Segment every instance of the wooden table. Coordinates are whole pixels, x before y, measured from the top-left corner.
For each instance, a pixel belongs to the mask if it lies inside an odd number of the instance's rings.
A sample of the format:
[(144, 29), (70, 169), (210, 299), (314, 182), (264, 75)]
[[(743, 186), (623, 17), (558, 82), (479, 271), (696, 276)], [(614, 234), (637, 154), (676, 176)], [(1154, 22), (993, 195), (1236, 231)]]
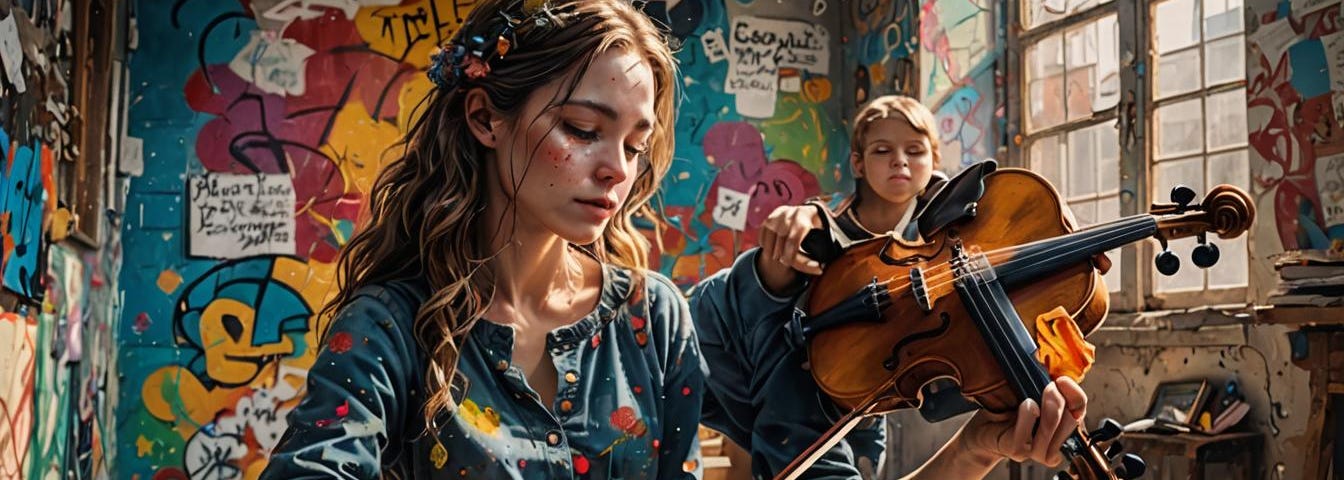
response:
[[(1293, 364), (1310, 372), (1310, 415), (1307, 428), (1307, 445), (1303, 479), (1312, 480), (1325, 480), (1331, 469), (1331, 462), (1338, 459), (1342, 445), (1336, 445), (1335, 438), (1340, 429), (1337, 409), (1344, 405), (1344, 307), (1276, 307), (1257, 311), (1255, 316), (1258, 323), (1287, 325), (1297, 327), (1289, 336)], [(1344, 478), (1344, 461), (1336, 461), (1334, 478)]]
[(1173, 456), (1187, 459), (1189, 478), (1199, 480), (1204, 479), (1204, 467), (1210, 464), (1222, 463), (1238, 465), (1239, 479), (1262, 479), (1263, 434), (1256, 432), (1237, 432), (1214, 435), (1206, 435), (1193, 433), (1173, 434), (1145, 433), (1126, 433), (1119, 439), (1125, 446), (1125, 452), (1138, 454), (1149, 464), (1148, 471), (1142, 478), (1166, 478), (1161, 476), (1164, 458)]

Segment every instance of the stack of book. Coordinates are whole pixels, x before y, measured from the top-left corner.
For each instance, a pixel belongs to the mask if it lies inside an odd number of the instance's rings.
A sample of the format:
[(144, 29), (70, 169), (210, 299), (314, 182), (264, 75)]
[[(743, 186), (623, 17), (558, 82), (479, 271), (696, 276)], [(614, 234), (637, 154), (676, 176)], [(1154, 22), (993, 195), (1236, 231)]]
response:
[(1315, 306), (1319, 307), (1344, 306), (1344, 246), (1344, 242), (1337, 241), (1335, 247), (1328, 250), (1304, 250), (1286, 251), (1274, 257), (1275, 267), (1278, 274), (1277, 288), (1269, 294), (1268, 303), (1278, 306)]

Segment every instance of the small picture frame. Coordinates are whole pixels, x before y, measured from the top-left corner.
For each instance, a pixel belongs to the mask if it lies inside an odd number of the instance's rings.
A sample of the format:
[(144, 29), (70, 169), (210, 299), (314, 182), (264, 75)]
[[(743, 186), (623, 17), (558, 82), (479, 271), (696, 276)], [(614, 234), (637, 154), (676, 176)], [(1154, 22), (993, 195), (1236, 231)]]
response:
[(1185, 425), (1192, 425), (1196, 424), (1200, 412), (1209, 394), (1207, 380), (1195, 380), (1172, 382), (1164, 382), (1158, 385), (1154, 393), (1147, 417), (1157, 421)]

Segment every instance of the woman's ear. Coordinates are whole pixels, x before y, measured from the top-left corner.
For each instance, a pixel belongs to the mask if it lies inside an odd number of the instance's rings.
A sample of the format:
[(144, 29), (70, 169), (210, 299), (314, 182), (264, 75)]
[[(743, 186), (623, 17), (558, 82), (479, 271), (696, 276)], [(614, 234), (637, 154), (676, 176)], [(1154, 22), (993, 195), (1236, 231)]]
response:
[(497, 148), (499, 133), (497, 128), (500, 123), (500, 117), (485, 91), (479, 88), (474, 88), (467, 92), (464, 101), (464, 110), (470, 132), (481, 144), (488, 148)]
[(850, 160), (851, 170), (854, 178), (859, 179), (863, 178), (863, 169), (862, 158), (859, 153), (851, 153), (849, 160)]

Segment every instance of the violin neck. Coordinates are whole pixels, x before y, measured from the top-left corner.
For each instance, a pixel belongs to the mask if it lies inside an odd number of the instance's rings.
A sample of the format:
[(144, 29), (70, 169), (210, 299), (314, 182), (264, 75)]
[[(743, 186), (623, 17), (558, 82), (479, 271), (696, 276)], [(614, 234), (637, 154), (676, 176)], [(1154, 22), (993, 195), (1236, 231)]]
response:
[[(1052, 381), (1046, 369), (1036, 358), (1037, 344), (1019, 317), (998, 276), (999, 267), (988, 268), (988, 260), (983, 256), (971, 259), (959, 268), (956, 288), (971, 317), (1003, 371), (1007, 380), (1022, 398), (1029, 398), (1040, 402), (1046, 388)], [(1060, 448), (1065, 460), (1071, 463), (1076, 459), (1087, 465), (1086, 470), (1095, 474), (1104, 474), (1106, 469), (1096, 461), (1098, 456), (1091, 448), (1080, 428), (1071, 433)], [(1094, 476), (1088, 478), (1107, 478)]]
[(1153, 236), (1157, 231), (1157, 221), (1153, 216), (1145, 214), (1123, 218), (1064, 235), (1017, 246), (1012, 249), (1010, 258), (995, 262), (994, 269), (1000, 282), (1008, 289), (1055, 272), (1069, 265), (1083, 262), (1100, 253)]

